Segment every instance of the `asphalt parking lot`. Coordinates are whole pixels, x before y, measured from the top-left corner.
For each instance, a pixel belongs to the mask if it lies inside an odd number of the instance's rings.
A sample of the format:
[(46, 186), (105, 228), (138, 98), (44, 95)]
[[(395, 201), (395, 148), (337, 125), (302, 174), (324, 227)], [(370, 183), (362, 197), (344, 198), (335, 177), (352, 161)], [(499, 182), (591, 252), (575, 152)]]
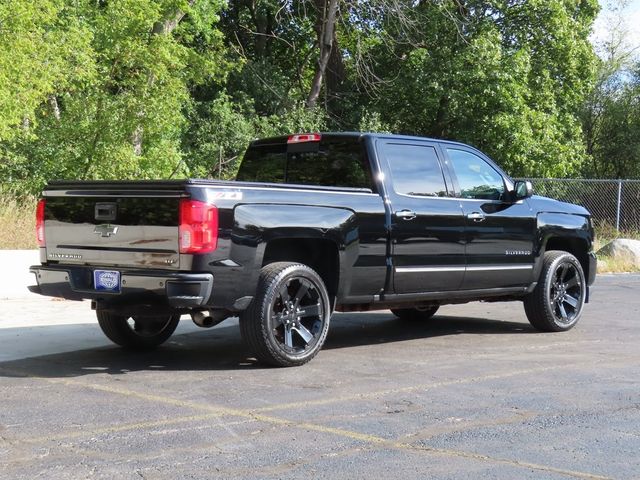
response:
[(528, 326), (520, 303), (480, 303), (443, 307), (432, 321), (408, 325), (387, 312), (335, 315), (325, 349), (307, 366), (287, 369), (262, 368), (253, 361), (243, 347), (235, 319), (209, 330), (196, 329), (186, 317), (173, 338), (156, 352), (140, 354), (125, 353), (103, 339), (88, 304), (25, 296), (0, 299), (0, 478), (123, 478), (128, 479), (235, 478), (561, 479), (640, 479), (640, 275), (600, 276), (580, 325), (563, 334), (537, 334)]

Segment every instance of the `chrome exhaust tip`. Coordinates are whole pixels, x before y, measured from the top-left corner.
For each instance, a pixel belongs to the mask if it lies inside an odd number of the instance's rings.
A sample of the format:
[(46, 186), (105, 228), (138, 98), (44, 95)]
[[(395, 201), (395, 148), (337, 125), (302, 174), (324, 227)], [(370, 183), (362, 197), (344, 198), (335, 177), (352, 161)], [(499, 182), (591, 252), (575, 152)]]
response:
[(199, 311), (191, 313), (191, 317), (194, 323), (198, 326), (202, 328), (210, 328), (222, 322), (228, 316), (225, 312), (217, 311)]

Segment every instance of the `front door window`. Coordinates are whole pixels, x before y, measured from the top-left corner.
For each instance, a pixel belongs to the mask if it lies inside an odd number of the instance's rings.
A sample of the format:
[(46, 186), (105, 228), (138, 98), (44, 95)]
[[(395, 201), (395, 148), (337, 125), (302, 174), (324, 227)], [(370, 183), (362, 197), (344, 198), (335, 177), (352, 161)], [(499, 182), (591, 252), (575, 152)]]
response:
[(453, 169), (458, 180), (460, 194), (462, 198), (471, 199), (494, 200), (504, 200), (505, 194), (505, 186), (502, 176), (484, 160), (475, 154), (465, 151), (452, 148), (447, 148), (447, 152)]

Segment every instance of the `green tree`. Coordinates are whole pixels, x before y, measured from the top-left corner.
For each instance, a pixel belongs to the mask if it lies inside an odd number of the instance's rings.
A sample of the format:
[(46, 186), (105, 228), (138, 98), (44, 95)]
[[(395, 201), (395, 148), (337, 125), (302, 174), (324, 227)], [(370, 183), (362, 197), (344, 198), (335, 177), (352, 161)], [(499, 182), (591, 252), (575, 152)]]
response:
[[(15, 179), (38, 185), (49, 178), (142, 178), (165, 177), (186, 167), (182, 162), (182, 133), (188, 125), (185, 112), (191, 101), (190, 90), (195, 85), (213, 79), (223, 80), (229, 67), (224, 57), (224, 48), (215, 26), (222, 3), (215, 0), (186, 1), (174, 0), (123, 0), (116, 2), (98, 2), (78, 0), (50, 11), (47, 20), (55, 26), (56, 38), (62, 38), (50, 55), (56, 61), (64, 57), (64, 76), (55, 76), (42, 87), (29, 92), (33, 99), (33, 124), (28, 133), (14, 132), (3, 146), (5, 161), (3, 168)], [(34, 74), (54, 75), (44, 67), (37, 67)], [(43, 100), (43, 96), (54, 99), (54, 105)]]
[(0, 5), (0, 175), (14, 184), (37, 191), (48, 178), (147, 178), (191, 175), (232, 177), (247, 143), (255, 137), (325, 129), (392, 131), (464, 140), (484, 149), (515, 175), (564, 176), (579, 173), (587, 157), (577, 115), (594, 77), (594, 55), (587, 38), (597, 10), (597, 0), (444, 0), (421, 2), (406, 0), (296, 0), (228, 0), (98, 0), (8, 0)]
[(36, 110), (57, 88), (66, 78), (65, 72), (69, 66), (69, 62), (64, 59), (65, 47), (69, 40), (73, 41), (57, 29), (58, 16), (64, 2), (55, 0), (36, 2), (25, 0), (8, 0), (0, 3), (0, 141), (11, 139), (32, 127)]
[(640, 62), (632, 68), (612, 70), (605, 60), (600, 69), (600, 80), (588, 99), (583, 112), (583, 118), (586, 144), (592, 160), (584, 169), (586, 175), (601, 178), (640, 178), (640, 107)]
[(588, 40), (590, 27), (598, 9), (596, 1), (575, 2), (559, 0), (543, 1), (532, 0), (527, 2), (505, 1), (481, 2), (435, 2), (422, 5), (428, 24), (424, 25), (419, 41), (409, 39), (405, 48), (397, 48), (386, 56), (382, 69), (389, 70), (396, 66), (397, 75), (387, 80), (374, 100), (383, 119), (394, 130), (462, 140), (474, 144), (494, 157), (514, 175), (541, 176), (565, 176), (577, 174), (585, 158), (577, 112), (593, 78), (594, 55)]
[(626, 0), (617, 0), (608, 14), (608, 33), (598, 46), (599, 57), (596, 81), (585, 101), (581, 113), (586, 149), (591, 161), (584, 166), (584, 175), (602, 178), (640, 178), (640, 99), (640, 60), (627, 40), (630, 29), (625, 20)]

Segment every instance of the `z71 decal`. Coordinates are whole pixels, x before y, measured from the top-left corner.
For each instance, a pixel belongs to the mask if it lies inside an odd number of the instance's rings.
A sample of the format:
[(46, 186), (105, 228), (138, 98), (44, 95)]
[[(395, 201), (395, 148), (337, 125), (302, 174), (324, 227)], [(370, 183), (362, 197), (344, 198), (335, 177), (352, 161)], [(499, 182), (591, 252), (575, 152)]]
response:
[(215, 199), (232, 200), (242, 200), (243, 196), (243, 193), (239, 191), (218, 191), (211, 194), (212, 199), (217, 200)]

